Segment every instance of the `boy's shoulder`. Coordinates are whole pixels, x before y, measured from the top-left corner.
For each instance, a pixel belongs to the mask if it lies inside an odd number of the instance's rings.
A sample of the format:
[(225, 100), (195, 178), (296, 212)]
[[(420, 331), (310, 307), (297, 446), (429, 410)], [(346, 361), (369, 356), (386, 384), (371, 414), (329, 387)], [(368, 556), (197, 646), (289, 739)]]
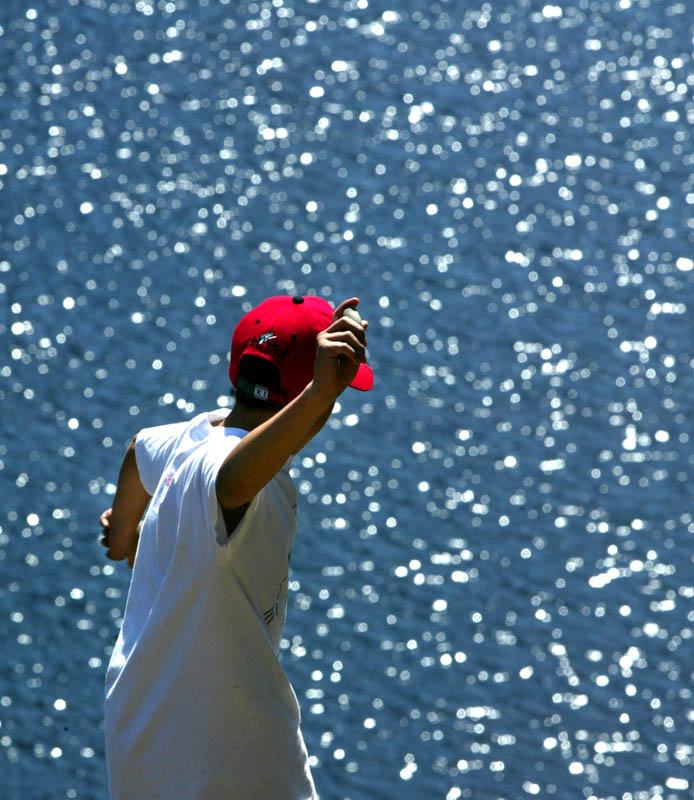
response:
[(223, 409), (213, 409), (215, 410), (202, 412), (191, 418), (186, 420), (143, 427), (136, 435), (137, 438), (169, 439), (179, 437), (187, 432), (209, 432), (210, 427), (220, 425), (226, 416), (227, 411)]

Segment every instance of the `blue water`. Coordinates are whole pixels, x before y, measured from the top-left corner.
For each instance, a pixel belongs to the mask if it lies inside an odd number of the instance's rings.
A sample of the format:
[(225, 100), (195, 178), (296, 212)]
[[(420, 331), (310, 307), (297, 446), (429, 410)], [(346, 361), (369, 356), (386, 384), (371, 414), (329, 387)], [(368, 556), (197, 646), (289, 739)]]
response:
[(110, 505), (123, 448), (139, 427), (183, 419), (229, 401), (225, 357), (238, 316), (270, 294), (314, 292), (332, 301), (360, 295), (377, 383), (370, 395), (347, 391), (326, 428), (294, 462), (301, 503), (282, 660), (302, 703), (304, 731), (322, 800), (578, 798), (681, 798), (694, 792), (694, 596), (691, 421), (694, 390), (694, 190), (692, 146), (694, 17), (687, 1), (621, 0), (447, 2), (147, 0), (5, 0), (0, 11), (0, 397), (3, 406), (0, 446), (0, 782), (6, 799), (106, 798), (102, 718), (104, 671), (122, 616), (130, 571), (107, 562), (98, 541), (98, 514)]

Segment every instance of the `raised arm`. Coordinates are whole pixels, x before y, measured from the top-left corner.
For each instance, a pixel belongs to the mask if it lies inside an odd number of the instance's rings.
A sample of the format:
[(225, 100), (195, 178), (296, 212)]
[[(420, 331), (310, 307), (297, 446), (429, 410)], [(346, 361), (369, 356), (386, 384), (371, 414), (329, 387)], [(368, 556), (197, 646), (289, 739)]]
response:
[(101, 517), (101, 523), (104, 530), (102, 543), (107, 549), (107, 557), (113, 560), (123, 560), (127, 558), (132, 566), (138, 542), (140, 522), (150, 498), (143, 485), (139, 475), (135, 454), (135, 436), (128, 446), (120, 469), (117, 486), (112, 508), (104, 512)]
[(342, 315), (345, 307), (359, 303), (356, 297), (341, 303), (335, 312), (332, 324), (317, 336), (317, 347), (313, 379), (300, 395), (270, 418), (248, 433), (227, 457), (219, 471), (216, 484), (217, 496), (223, 509), (237, 508), (249, 502), (279, 471), (290, 456), (298, 451), (326, 422), (336, 399), (353, 380), (360, 364), (366, 361), (366, 323), (361, 324)]

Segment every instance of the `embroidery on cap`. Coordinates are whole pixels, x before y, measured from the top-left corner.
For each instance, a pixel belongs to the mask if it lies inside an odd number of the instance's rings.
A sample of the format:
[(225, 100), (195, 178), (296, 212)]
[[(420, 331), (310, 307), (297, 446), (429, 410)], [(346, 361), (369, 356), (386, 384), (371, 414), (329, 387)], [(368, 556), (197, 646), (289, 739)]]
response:
[(284, 359), (290, 354), (288, 349), (282, 349), (277, 336), (272, 332), (268, 332), (258, 336), (252, 336), (247, 338), (243, 344), (243, 348), (252, 346), (259, 347), (263, 347), (268, 351), (274, 353), (279, 358)]

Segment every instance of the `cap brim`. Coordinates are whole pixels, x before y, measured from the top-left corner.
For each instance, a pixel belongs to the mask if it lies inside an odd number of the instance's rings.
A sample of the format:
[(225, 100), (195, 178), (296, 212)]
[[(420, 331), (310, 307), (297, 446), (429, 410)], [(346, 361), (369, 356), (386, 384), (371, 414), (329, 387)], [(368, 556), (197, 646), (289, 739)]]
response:
[(368, 391), (372, 389), (374, 381), (373, 370), (366, 364), (361, 364), (355, 377), (350, 386), (361, 391)]

